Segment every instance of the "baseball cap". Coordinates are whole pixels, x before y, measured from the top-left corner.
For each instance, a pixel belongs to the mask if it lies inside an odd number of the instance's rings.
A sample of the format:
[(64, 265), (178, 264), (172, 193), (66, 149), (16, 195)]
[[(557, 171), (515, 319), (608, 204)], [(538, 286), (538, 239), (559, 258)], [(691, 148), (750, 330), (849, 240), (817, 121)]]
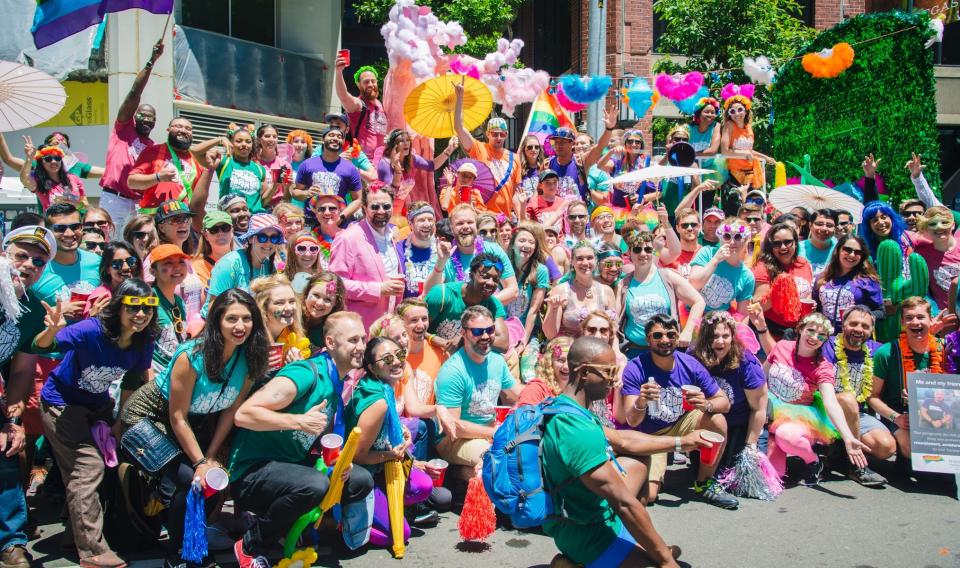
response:
[(508, 129), (507, 123), (505, 119), (498, 117), (493, 117), (488, 120), (486, 131), (497, 130), (507, 131)]
[(465, 172), (470, 173), (475, 177), (478, 175), (478, 171), (476, 167), (473, 163), (469, 162), (464, 162), (457, 168), (457, 173)]
[(708, 217), (713, 216), (723, 220), (726, 216), (721, 208), (715, 207), (710, 207), (704, 212), (703, 217), (705, 219)]
[(759, 190), (751, 190), (745, 195), (745, 200), (749, 200), (751, 198), (758, 198), (766, 202), (766, 195), (763, 191)]
[(22, 243), (34, 245), (40, 248), (48, 257), (57, 250), (57, 245), (54, 234), (52, 231), (44, 227), (36, 225), (27, 225), (14, 230), (8, 233), (2, 241), (2, 245), (5, 249), (9, 243)]
[(540, 173), (539, 178), (539, 182), (543, 182), (550, 178), (554, 178), (559, 179), (559, 177), (557, 173), (551, 169), (548, 169)]
[(148, 257), (151, 264), (156, 264), (170, 258), (179, 258), (190, 259), (189, 255), (183, 252), (179, 246), (173, 244), (167, 243), (158, 246), (151, 250)]
[(339, 120), (349, 127), (350, 123), (349, 119), (347, 115), (343, 113), (328, 113), (324, 118), (324, 122), (328, 124), (333, 120)]
[(161, 203), (155, 214), (155, 219), (157, 222), (161, 222), (176, 216), (184, 215), (192, 217), (194, 215), (189, 208), (184, 202), (177, 200), (168, 200)]
[(203, 218), (203, 229), (209, 229), (220, 224), (225, 224), (232, 225), (232, 219), (230, 215), (223, 211), (208, 211)]
[(553, 134), (548, 137), (552, 139), (556, 138), (568, 140), (575, 141), (576, 137), (576, 133), (572, 129), (565, 127), (560, 127), (555, 130)]

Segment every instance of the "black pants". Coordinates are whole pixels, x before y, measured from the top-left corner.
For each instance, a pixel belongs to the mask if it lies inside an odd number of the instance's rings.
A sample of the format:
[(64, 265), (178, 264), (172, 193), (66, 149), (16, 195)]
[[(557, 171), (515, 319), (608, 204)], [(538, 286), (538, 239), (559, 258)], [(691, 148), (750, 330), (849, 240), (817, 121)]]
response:
[[(159, 488), (161, 501), (168, 506), (167, 526), (170, 545), (174, 553), (179, 552), (182, 546), (187, 497), (192, 485), (195, 473), (186, 455), (182, 453), (162, 470)], [(211, 515), (220, 502), (219, 495), (214, 495), (204, 501), (207, 516)]]
[[(330, 481), (327, 475), (320, 473), (310, 466), (283, 462), (264, 462), (251, 468), (233, 486), (234, 494), (239, 509), (250, 511), (257, 515), (257, 523), (246, 532), (243, 538), (243, 550), (250, 555), (264, 554), (284, 536), (298, 518), (320, 504), (328, 489)], [(341, 503), (345, 504), (363, 500), (373, 490), (373, 480), (371, 475), (364, 467), (354, 467), (344, 488)]]
[(749, 431), (749, 424), (734, 426), (728, 426), (727, 435), (727, 442), (717, 470), (719, 472), (725, 469), (733, 467), (737, 458), (746, 445), (746, 438)]

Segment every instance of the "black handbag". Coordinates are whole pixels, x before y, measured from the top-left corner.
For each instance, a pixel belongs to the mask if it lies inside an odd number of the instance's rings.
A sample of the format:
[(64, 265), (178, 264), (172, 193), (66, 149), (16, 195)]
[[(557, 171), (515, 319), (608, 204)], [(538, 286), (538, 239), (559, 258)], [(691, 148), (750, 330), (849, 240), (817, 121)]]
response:
[(181, 449), (175, 444), (149, 419), (144, 419), (128, 429), (122, 436), (120, 443), (121, 448), (126, 454), (141, 470), (151, 474), (156, 474), (174, 459), (182, 453)]

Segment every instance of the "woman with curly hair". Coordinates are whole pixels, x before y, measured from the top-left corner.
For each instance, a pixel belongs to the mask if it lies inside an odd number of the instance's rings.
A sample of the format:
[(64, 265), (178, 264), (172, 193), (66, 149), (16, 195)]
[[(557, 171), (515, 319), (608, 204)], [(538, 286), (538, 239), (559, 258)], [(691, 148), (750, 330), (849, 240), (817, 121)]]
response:
[(579, 337), (579, 325), (590, 312), (597, 309), (609, 311), (615, 315), (619, 307), (613, 291), (607, 286), (599, 282), (594, 275), (597, 263), (597, 253), (593, 243), (586, 241), (582, 241), (572, 248), (571, 277), (567, 282), (559, 283), (552, 288), (546, 301), (547, 309), (542, 319), (543, 333), (548, 340), (561, 335)]
[(399, 190), (402, 181), (414, 179), (414, 169), (432, 172), (442, 167), (458, 145), (455, 137), (450, 139), (445, 150), (436, 155), (434, 159), (430, 161), (414, 153), (412, 147), (412, 141), (409, 133), (404, 129), (397, 128), (391, 131), (387, 136), (384, 143), (383, 153), (377, 165), (377, 172), (379, 180)]
[(779, 223), (772, 226), (764, 238), (761, 248), (761, 255), (753, 269), (755, 281), (754, 301), (758, 301), (762, 307), (772, 335), (777, 339), (782, 338), (785, 331), (795, 326), (801, 317), (812, 311), (815, 305), (812, 299), (813, 275), (810, 263), (798, 254), (799, 237), (797, 231), (791, 224)]
[(308, 132), (298, 129), (289, 132), (286, 137), (285, 141), (292, 148), (291, 167), (294, 173), (297, 171), (301, 163), (313, 155), (313, 138)]
[(557, 337), (546, 344), (544, 351), (537, 362), (535, 372), (535, 377), (526, 383), (518, 398), (517, 405), (538, 404), (547, 398), (558, 396), (566, 385), (569, 377), (569, 368), (567, 364), (567, 354), (574, 340), (569, 337)]

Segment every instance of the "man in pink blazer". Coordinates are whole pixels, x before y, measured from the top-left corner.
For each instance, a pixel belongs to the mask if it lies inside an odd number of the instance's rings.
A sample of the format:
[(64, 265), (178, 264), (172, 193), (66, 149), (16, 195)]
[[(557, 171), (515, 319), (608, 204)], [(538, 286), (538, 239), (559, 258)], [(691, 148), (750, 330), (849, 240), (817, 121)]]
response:
[(346, 291), (346, 309), (360, 314), (364, 324), (368, 329), (377, 318), (393, 310), (402, 297), (405, 288), (403, 258), (393, 237), (395, 227), (389, 223), (393, 207), (393, 197), (388, 187), (378, 181), (362, 191), (362, 204), (366, 217), (337, 234), (332, 245), (329, 269), (343, 279)]

